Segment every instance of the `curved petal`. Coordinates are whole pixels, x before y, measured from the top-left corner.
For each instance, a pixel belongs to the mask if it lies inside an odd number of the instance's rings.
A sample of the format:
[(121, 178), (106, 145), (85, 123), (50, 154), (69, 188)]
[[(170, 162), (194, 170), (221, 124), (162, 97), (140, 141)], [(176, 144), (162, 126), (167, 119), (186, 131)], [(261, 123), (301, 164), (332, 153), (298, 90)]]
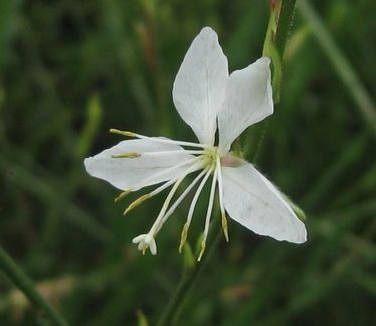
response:
[(176, 77), (173, 87), (173, 100), (177, 110), (182, 118), (193, 130), (200, 142), (209, 145), (213, 145), (217, 126), (216, 122), (217, 112), (221, 105), (224, 99), (226, 83), (228, 78), (228, 66), (227, 59), (222, 50), (218, 42), (217, 34), (210, 27), (205, 27), (193, 41), (184, 58)]
[(244, 162), (245, 164), (237, 168), (225, 167), (222, 168), (223, 186), (223, 196), (225, 208), (230, 217), (255, 233), (272, 237), (279, 241), (283, 240), (295, 243), (301, 243), (306, 241), (307, 234), (304, 223), (300, 221), (291, 208), (274, 185), (261, 174), (248, 162)]
[[(87, 172), (95, 177), (105, 180), (121, 190), (136, 190), (146, 186), (155, 184), (176, 178), (188, 168), (184, 163), (194, 159), (194, 156), (187, 154), (182, 147), (172, 144), (158, 143), (160, 142), (153, 141), (153, 137), (148, 139), (136, 139), (123, 141), (111, 148), (107, 149), (93, 157), (86, 158), (84, 162)], [(113, 155), (127, 154), (125, 153), (138, 154), (142, 154), (138, 157), (130, 158), (112, 158)], [(163, 153), (167, 151), (172, 153)], [(162, 155), (157, 153), (162, 152)]]
[(229, 77), (226, 92), (226, 98), (218, 113), (219, 139), (219, 145), (224, 151), (228, 151), (232, 143), (247, 127), (260, 121), (273, 113), (273, 105), (272, 90), (270, 78), (270, 71), (269, 67), (270, 61), (267, 57), (263, 57), (247, 67), (241, 70), (234, 71)]

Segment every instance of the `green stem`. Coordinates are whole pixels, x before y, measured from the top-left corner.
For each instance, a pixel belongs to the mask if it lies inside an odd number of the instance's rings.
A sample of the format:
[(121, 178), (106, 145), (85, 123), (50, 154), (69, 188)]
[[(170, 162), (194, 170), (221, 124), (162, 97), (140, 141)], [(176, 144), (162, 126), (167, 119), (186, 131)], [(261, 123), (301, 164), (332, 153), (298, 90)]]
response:
[(60, 316), (57, 312), (43, 297), (37, 290), (34, 285), (32, 281), (17, 265), (10, 256), (6, 253), (2, 247), (0, 247), (0, 268), (9, 278), (24, 294), (34, 305), (42, 309), (56, 326), (67, 326), (69, 325), (64, 318)]
[(364, 119), (376, 136), (376, 115), (375, 104), (362, 83), (355, 70), (350, 64), (343, 53), (339, 49), (317, 13), (308, 0), (299, 0), (298, 8), (309, 24), (312, 32), (330, 61), (337, 73), (341, 78), (358, 107)]
[(280, 89), (282, 78), (282, 65), (285, 47), (290, 29), (293, 21), (296, 0), (269, 0), (270, 8), (270, 15), (267, 29), (263, 47), (263, 56), (266, 56), (270, 58), (272, 62), (272, 77), (273, 99), (275, 103), (279, 103), (280, 93)]
[(202, 258), (200, 262), (196, 262), (194, 266), (188, 271), (184, 273), (180, 283), (174, 294), (171, 298), (166, 308), (156, 326), (168, 326), (177, 324), (178, 318), (180, 314), (181, 310), (190, 291), (203, 268), (212, 255), (220, 240), (223, 236), (222, 228), (220, 228), (215, 237), (207, 246), (207, 252)]
[(278, 27), (275, 36), (275, 43), (278, 50), (281, 56), (282, 62), (285, 48), (292, 24), (294, 16), (296, 0), (284, 0), (281, 5), (281, 9), (279, 15)]

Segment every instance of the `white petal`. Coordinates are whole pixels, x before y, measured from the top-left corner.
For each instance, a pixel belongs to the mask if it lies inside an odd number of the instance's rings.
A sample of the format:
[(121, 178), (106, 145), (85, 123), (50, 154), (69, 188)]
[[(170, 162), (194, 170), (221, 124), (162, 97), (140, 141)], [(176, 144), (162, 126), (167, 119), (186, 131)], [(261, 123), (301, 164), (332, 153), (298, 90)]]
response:
[(205, 27), (193, 41), (187, 52), (178, 72), (173, 87), (173, 99), (177, 110), (185, 122), (191, 127), (201, 143), (213, 145), (217, 125), (216, 122), (217, 112), (221, 105), (224, 99), (226, 85), (228, 77), (228, 68), (227, 59), (222, 50), (218, 42), (217, 34), (210, 27)]
[(304, 223), (300, 221), (296, 215), (277, 189), (249, 163), (245, 162), (242, 166), (234, 168), (230, 167), (222, 167), (224, 205), (226, 210), (230, 217), (255, 233), (272, 237), (279, 241), (284, 240), (295, 243), (301, 243), (306, 241), (306, 229)]
[(260, 121), (273, 113), (273, 108), (272, 89), (270, 81), (270, 71), (269, 67), (270, 61), (267, 57), (263, 57), (247, 67), (241, 70), (234, 71), (229, 77), (226, 93), (226, 98), (218, 113), (219, 139), (219, 145), (224, 151), (228, 151), (232, 143), (247, 127)]
[[(182, 172), (186, 171), (187, 166), (178, 166), (178, 165), (193, 159), (194, 156), (187, 154), (182, 147), (172, 144), (167, 144), (156, 142), (151, 139), (135, 139), (123, 141), (113, 147), (85, 160), (84, 162), (87, 172), (93, 176), (107, 181), (116, 187), (122, 190), (134, 190), (178, 177)], [(135, 158), (113, 158), (112, 155), (119, 155), (126, 153), (140, 153), (142, 156)], [(162, 154), (166, 151), (177, 151), (174, 153), (168, 153)], [(143, 157), (142, 153), (150, 153)], [(155, 151), (157, 154), (150, 154)], [(158, 151), (162, 153), (158, 155)]]

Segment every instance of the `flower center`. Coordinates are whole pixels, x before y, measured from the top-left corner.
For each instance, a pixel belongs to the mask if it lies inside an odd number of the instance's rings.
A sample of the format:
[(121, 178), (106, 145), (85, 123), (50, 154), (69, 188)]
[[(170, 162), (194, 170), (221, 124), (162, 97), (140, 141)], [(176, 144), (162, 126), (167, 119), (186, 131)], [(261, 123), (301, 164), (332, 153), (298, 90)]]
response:
[[(171, 150), (159, 151), (135, 152), (129, 152), (112, 155), (115, 159), (137, 159), (141, 157), (156, 157), (164, 155), (183, 155), (190, 154), (189, 158), (185, 161), (152, 175), (151, 180), (162, 177), (166, 180), (155, 189), (132, 202), (124, 212), (125, 214), (146, 200), (156, 195), (165, 189), (171, 186), (170, 190), (155, 221), (147, 233), (139, 235), (133, 239), (133, 243), (138, 244), (138, 249), (144, 252), (149, 248), (152, 254), (156, 254), (157, 250), (156, 243), (154, 239), (156, 235), (167, 220), (183, 200), (193, 189), (197, 184), (197, 187), (192, 199), (189, 209), (186, 222), (183, 228), (179, 248), (180, 253), (187, 238), (189, 227), (191, 223), (196, 204), (205, 185), (211, 178), (208, 204), (204, 224), (204, 229), (201, 242), (201, 248), (197, 260), (200, 260), (205, 250), (216, 191), (218, 190), (219, 204), (221, 215), (221, 222), (225, 238), (228, 242), (227, 220), (223, 203), (223, 191), (221, 166), (237, 166), (237, 158), (232, 158), (231, 154), (218, 147), (204, 144), (176, 141), (170, 139), (160, 138), (152, 138), (126, 131), (111, 129), (111, 132), (134, 138), (144, 139), (148, 139), (149, 141), (163, 144), (178, 145), (178, 149), (172, 148)], [(173, 203), (173, 198), (186, 176), (195, 172), (199, 172), (196, 176)], [(136, 185), (133, 189), (126, 189), (114, 200), (117, 201), (123, 198), (130, 193), (141, 188)], [(176, 169), (181, 169), (181, 173), (174, 177), (168, 179), (168, 174), (176, 171)], [(142, 183), (147, 183), (144, 179)], [(183, 148), (188, 147), (192, 149)]]
[(209, 170), (212, 169), (214, 170), (217, 164), (217, 160), (221, 158), (221, 154), (219, 148), (217, 147), (206, 148), (204, 154), (202, 154), (202, 158), (204, 163), (204, 167)]

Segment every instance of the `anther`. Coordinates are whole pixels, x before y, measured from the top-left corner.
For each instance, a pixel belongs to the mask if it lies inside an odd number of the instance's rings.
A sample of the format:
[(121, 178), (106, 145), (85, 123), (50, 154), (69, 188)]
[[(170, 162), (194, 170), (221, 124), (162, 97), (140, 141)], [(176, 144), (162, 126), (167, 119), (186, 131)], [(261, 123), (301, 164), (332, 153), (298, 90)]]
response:
[(112, 133), (122, 135), (128, 137), (136, 137), (136, 134), (132, 132), (128, 131), (123, 131), (116, 129), (110, 129), (109, 132)]
[(228, 225), (226, 215), (223, 211), (221, 218), (222, 227), (226, 241), (229, 242), (228, 227)]
[(205, 240), (202, 240), (201, 245), (201, 249), (197, 260), (198, 262), (202, 260), (201, 259), (204, 253), (206, 247), (206, 243)]
[(125, 215), (131, 210), (139, 205), (150, 197), (150, 194), (146, 194), (140, 197), (130, 204), (127, 208), (123, 213), (123, 215)]
[(181, 238), (179, 246), (179, 253), (183, 252), (182, 251), (182, 249), (186, 241), (189, 227), (190, 226), (186, 223), (183, 228), (181, 235)]
[(124, 191), (119, 194), (114, 200), (115, 203), (119, 201), (125, 197), (130, 193), (133, 191), (130, 190), (126, 190), (128, 191)]
[(128, 158), (132, 159), (133, 158), (137, 158), (141, 156), (143, 154), (135, 152), (131, 152), (129, 153), (124, 153), (110, 156), (113, 158)]

